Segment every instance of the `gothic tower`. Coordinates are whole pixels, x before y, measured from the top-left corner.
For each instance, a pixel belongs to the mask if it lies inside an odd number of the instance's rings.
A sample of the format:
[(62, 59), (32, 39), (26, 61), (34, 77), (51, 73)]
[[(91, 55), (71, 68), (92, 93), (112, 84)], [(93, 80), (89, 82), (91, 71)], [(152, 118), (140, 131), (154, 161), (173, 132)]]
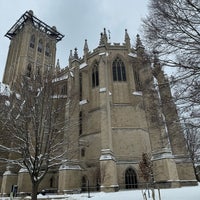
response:
[[(44, 75), (48, 72), (54, 72), (55, 68), (56, 48), (56, 43), (61, 40), (64, 36), (57, 31), (55, 26), (51, 27), (34, 16), (33, 11), (30, 10), (25, 12), (10, 29), (5, 36), (10, 39), (10, 43), (5, 70), (4, 72), (3, 83), (9, 85), (11, 89), (14, 89), (18, 83), (19, 84), (21, 79), (20, 79), (23, 74), (29, 77), (36, 75)], [(27, 192), (30, 191), (30, 178), (28, 174), (27, 170), (21, 170), (13, 168), (11, 165), (7, 165), (6, 170), (3, 174), (1, 188), (1, 194), (9, 194), (12, 185), (17, 183), (19, 192), (23, 191)], [(14, 156), (10, 152), (9, 157)]]
[[(67, 149), (62, 165), (55, 169), (54, 174), (57, 178), (53, 189), (59, 193), (72, 192), (76, 190), (86, 191), (88, 183), (94, 190), (115, 191), (119, 189), (126, 189), (144, 187), (144, 179), (141, 175), (139, 164), (143, 153), (150, 153), (153, 164), (154, 180), (160, 187), (178, 187), (182, 185), (195, 185), (196, 183), (193, 169), (185, 147), (185, 143), (179, 122), (176, 108), (173, 102), (168, 81), (164, 75), (160, 66), (156, 59), (153, 66), (138, 34), (136, 40), (136, 47), (131, 46), (129, 34), (125, 29), (124, 43), (110, 43), (105, 29), (100, 35), (99, 45), (91, 52), (89, 48), (87, 40), (85, 40), (83, 51), (84, 55), (81, 59), (76, 48), (74, 54), (70, 50), (69, 63), (65, 69), (61, 69), (58, 61), (55, 68), (56, 43), (62, 39), (63, 35), (58, 32), (55, 27), (50, 27), (35, 17), (31, 10), (22, 16), (6, 34), (11, 41), (4, 75), (3, 82), (14, 88), (16, 82), (20, 81), (20, 76), (24, 74), (31, 77), (35, 74), (45, 75), (49, 71), (56, 72), (54, 83), (60, 85), (62, 95), (69, 99), (68, 103), (63, 103), (66, 111), (60, 114), (68, 122), (65, 128), (64, 139), (71, 141), (67, 146), (62, 147)], [(18, 184), (20, 192), (31, 192), (30, 181), (25, 170), (16, 170), (14, 175), (9, 167), (3, 176), (1, 193), (9, 194), (11, 184)], [(49, 177), (41, 185), (42, 189), (48, 188), (46, 182), (50, 180)]]
[(3, 82), (8, 85), (12, 88), (17, 80), (19, 79), (21, 75), (26, 74), (27, 76), (31, 76), (35, 73), (43, 75), (47, 70), (53, 70), (55, 66), (56, 47), (56, 43), (61, 40), (64, 36), (57, 31), (55, 26), (51, 27), (46, 24), (34, 16), (33, 11), (30, 10), (24, 13), (5, 35), (7, 37), (10, 39), (10, 43), (8, 55), (5, 69), (4, 73)]

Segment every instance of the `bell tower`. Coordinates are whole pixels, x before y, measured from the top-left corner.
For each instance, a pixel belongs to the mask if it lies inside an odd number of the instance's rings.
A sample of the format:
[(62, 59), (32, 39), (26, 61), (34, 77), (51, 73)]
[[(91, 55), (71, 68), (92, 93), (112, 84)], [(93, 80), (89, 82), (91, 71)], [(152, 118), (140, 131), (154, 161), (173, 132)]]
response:
[(54, 70), (55, 66), (56, 48), (56, 43), (61, 40), (64, 36), (57, 31), (55, 26), (51, 27), (46, 24), (34, 16), (33, 12), (32, 10), (26, 11), (10, 29), (5, 36), (10, 39), (10, 43), (8, 55), (5, 69), (3, 78), (3, 82), (8, 85), (12, 88), (17, 80), (19, 79), (21, 75), (33, 76), (35, 74), (39, 74), (44, 75), (47, 71)]

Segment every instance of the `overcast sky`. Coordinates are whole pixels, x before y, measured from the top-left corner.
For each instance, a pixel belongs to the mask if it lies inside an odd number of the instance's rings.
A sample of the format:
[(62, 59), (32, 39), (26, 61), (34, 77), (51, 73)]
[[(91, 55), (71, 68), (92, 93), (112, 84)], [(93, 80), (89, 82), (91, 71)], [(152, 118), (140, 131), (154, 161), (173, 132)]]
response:
[(100, 33), (105, 28), (110, 31), (110, 35), (111, 37), (110, 42), (117, 42), (124, 43), (124, 33), (126, 28), (131, 39), (131, 43), (135, 44), (136, 33), (141, 33), (141, 20), (147, 13), (147, 5), (149, 0), (28, 0), (0, 0), (0, 10), (1, 8), (0, 17), (0, 82), (3, 76), (10, 40), (4, 36), (6, 33), (12, 26), (22, 15), (26, 11), (33, 10), (35, 16), (50, 26), (56, 26), (58, 31), (66, 36), (61, 41), (57, 43), (57, 56), (60, 60), (61, 67), (64, 67), (68, 65), (68, 58), (70, 50), (76, 48), (77, 46), (79, 55), (82, 57), (84, 41), (87, 38), (89, 49), (92, 50), (98, 46), (100, 37)]

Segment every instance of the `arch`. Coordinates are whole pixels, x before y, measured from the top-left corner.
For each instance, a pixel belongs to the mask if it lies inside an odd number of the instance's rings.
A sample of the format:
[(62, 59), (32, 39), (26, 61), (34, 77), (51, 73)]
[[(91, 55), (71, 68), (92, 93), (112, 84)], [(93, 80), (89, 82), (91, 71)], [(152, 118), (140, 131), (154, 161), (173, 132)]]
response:
[(113, 60), (112, 67), (113, 77), (113, 81), (126, 81), (126, 71), (124, 63), (120, 57), (119, 59), (118, 55), (114, 61)]
[(87, 177), (85, 176), (83, 176), (81, 180), (81, 191), (83, 192), (87, 191)]
[(137, 176), (135, 170), (133, 168), (129, 167), (130, 168), (126, 169), (125, 174), (125, 185), (126, 189), (134, 189), (138, 188)]
[(30, 42), (29, 46), (32, 48), (36, 47), (35, 46), (35, 35), (33, 35), (35, 34), (31, 35)]
[(38, 46), (38, 52), (40, 52), (40, 54), (43, 50), (43, 43), (42, 39), (39, 39)]
[(98, 63), (99, 62), (95, 61), (92, 68), (92, 86), (93, 88), (99, 86), (99, 70)]

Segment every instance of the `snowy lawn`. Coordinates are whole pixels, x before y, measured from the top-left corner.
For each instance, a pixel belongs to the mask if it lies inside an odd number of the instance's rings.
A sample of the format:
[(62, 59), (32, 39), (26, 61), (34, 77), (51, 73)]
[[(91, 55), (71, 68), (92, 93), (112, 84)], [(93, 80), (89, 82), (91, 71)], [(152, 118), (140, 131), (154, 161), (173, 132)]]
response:
[[(97, 200), (143, 200), (142, 194), (142, 190), (123, 190), (125, 191), (121, 191), (113, 193), (106, 193), (102, 192), (96, 193), (91, 193), (89, 199), (87, 193), (68, 195), (63, 196), (55, 195), (49, 195), (44, 196), (40, 195), (39, 194), (38, 199), (54, 199), (61, 198), (67, 200), (87, 200), (85, 199)], [(186, 187), (179, 188), (173, 189), (164, 189), (160, 190), (161, 192), (161, 200), (200, 200), (200, 183), (198, 186)], [(158, 200), (158, 193), (156, 189), (156, 200)], [(148, 198), (149, 200), (153, 198)]]

